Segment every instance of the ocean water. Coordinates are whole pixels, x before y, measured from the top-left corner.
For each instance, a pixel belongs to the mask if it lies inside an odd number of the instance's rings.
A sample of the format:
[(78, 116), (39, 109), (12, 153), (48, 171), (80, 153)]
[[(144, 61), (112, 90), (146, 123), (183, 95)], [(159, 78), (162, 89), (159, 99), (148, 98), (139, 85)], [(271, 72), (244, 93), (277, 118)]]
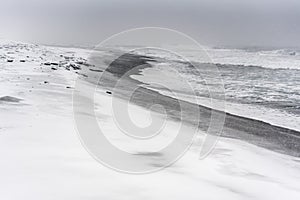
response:
[[(226, 112), (267, 122), (276, 125), (300, 131), (300, 52), (293, 49), (275, 49), (270, 50), (252, 49), (229, 49), (211, 48), (206, 50), (211, 59), (211, 63), (218, 68), (219, 73), (223, 80), (225, 93), (225, 108)], [(156, 90), (163, 94), (171, 96), (202, 105), (214, 108), (210, 99), (211, 97), (206, 78), (214, 75), (212, 64), (203, 64), (197, 65), (197, 69), (191, 67), (179, 57), (170, 53), (152, 49), (148, 50), (137, 50), (136, 53), (146, 55), (154, 56), (158, 58), (159, 62), (152, 62), (153, 68), (148, 68), (142, 71), (142, 76), (132, 77), (148, 84), (146, 87)], [(188, 61), (200, 63), (204, 60), (197, 51), (181, 49)], [(183, 82), (188, 82), (192, 87), (196, 95), (196, 101), (193, 94), (183, 87)], [(167, 91), (164, 87), (176, 92), (175, 94)], [(204, 75), (199, 77), (199, 72)], [(158, 85), (165, 86), (160, 88)]]

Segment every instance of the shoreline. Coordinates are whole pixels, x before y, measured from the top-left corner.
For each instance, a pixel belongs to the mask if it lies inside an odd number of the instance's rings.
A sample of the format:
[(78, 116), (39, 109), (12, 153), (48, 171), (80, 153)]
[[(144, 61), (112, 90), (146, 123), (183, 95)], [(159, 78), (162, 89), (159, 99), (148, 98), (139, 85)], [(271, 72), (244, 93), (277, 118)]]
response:
[[(131, 75), (140, 75), (142, 69), (148, 68), (152, 66), (147, 62), (156, 62), (154, 57), (146, 56), (142, 56), (134, 54), (125, 54), (115, 62), (111, 63), (108, 69), (106, 69), (101, 76), (106, 78), (101, 81), (101, 86), (107, 89), (112, 89), (114, 86), (116, 81), (132, 68), (137, 67), (126, 78), (126, 84), (122, 88), (118, 88), (117, 95), (123, 99), (128, 98), (127, 90), (134, 87), (136, 83), (141, 86), (136, 92), (137, 98), (131, 99), (133, 104), (149, 109), (149, 107), (154, 101), (158, 104), (164, 105), (170, 117), (176, 121), (180, 121), (180, 108), (178, 102), (190, 109), (185, 117), (183, 115), (183, 122), (193, 124), (191, 125), (199, 124), (199, 129), (205, 132), (207, 130), (212, 110), (213, 110), (221, 114), (222, 112), (200, 105), (177, 99), (162, 94), (156, 91), (143, 87), (144, 83), (131, 77)], [(300, 157), (300, 132), (290, 129), (278, 126), (259, 120), (249, 118), (228, 113), (226, 113), (225, 123), (221, 137), (231, 138), (241, 140), (276, 152), (298, 157)], [(198, 122), (194, 121), (195, 115), (193, 112), (195, 106), (199, 108), (202, 121)], [(141, 64), (145, 64), (141, 68)], [(156, 112), (160, 112), (157, 109)]]
[[(221, 136), (224, 137), (237, 139), (277, 152), (297, 157), (300, 157), (300, 132), (295, 130), (278, 126), (259, 120), (236, 115), (228, 113), (226, 113), (225, 125)], [(173, 120), (178, 121), (180, 115), (179, 101), (190, 108), (188, 115), (184, 116), (184, 122), (189, 123), (194, 125), (199, 123), (199, 129), (203, 131), (207, 130), (210, 118), (211, 108), (185, 101), (176, 99), (152, 90), (141, 85), (146, 85), (140, 81), (129, 76), (125, 78), (126, 84), (123, 88), (119, 88), (119, 98), (124, 98), (127, 94), (126, 89), (139, 85), (143, 87), (137, 92), (140, 94), (138, 98), (132, 99), (132, 103), (148, 109), (148, 105), (152, 103), (154, 99), (158, 99), (157, 103), (159, 104), (166, 105), (167, 110)], [(141, 76), (141, 70), (152, 66), (147, 62), (156, 62), (157, 58), (149, 56), (130, 54), (130, 56), (124, 57), (117, 63), (113, 63), (111, 68), (103, 72), (102, 71), (103, 66), (97, 62), (91, 63), (95, 65), (81, 65), (79, 64), (77, 69), (74, 68), (74, 72), (81, 76), (88, 81), (93, 83), (97, 82), (93, 78), (98, 77), (99, 73), (106, 74), (106, 80), (103, 80), (104, 85), (101, 86), (109, 90), (114, 86), (115, 76), (120, 77), (129, 70), (131, 70), (133, 64), (138, 66), (131, 75)], [(202, 121), (198, 122), (193, 121), (193, 115), (194, 117), (193, 108), (195, 106), (199, 107)], [(58, 51), (64, 51), (67, 49), (73, 50), (76, 52), (74, 48), (59, 47), (51, 46), (44, 46), (47, 48), (54, 49), (56, 48), (61, 50)], [(91, 52), (91, 50), (79, 48), (79, 52), (87, 51)], [(69, 67), (63, 70), (70, 70)], [(138, 65), (146, 64), (142, 67)], [(122, 65), (122, 70), (118, 69)], [(148, 95), (146, 99), (144, 95)], [(102, 60), (106, 65), (105, 60)], [(22, 45), (28, 45), (26, 43)], [(87, 56), (86, 60), (89, 60)]]

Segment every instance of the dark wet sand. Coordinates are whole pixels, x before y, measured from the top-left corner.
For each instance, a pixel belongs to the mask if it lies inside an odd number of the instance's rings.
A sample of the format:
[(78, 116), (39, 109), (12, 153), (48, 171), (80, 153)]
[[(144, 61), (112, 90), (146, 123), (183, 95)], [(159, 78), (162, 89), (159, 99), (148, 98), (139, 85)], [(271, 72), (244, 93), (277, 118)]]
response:
[[(180, 114), (182, 117), (182, 121), (194, 125), (198, 125), (200, 130), (206, 132), (209, 126), (212, 109), (203, 106), (180, 100), (167, 96), (161, 94), (155, 91), (142, 87), (145, 84), (131, 78), (127, 75), (121, 86), (117, 88), (115, 88), (116, 81), (130, 70), (132, 70), (129, 75), (139, 75), (141, 69), (152, 66), (147, 61), (155, 61), (155, 59), (150, 57), (134, 55), (135, 54), (126, 54), (111, 63), (105, 63), (110, 66), (101, 74), (101, 78), (98, 85), (110, 91), (115, 95), (124, 99), (130, 98), (128, 92), (131, 88), (135, 88), (137, 84), (142, 85), (135, 92), (131, 99), (131, 102), (142, 107), (149, 108), (154, 104), (159, 104), (164, 106), (169, 117), (175, 120), (180, 120)], [(272, 125), (261, 121), (234, 115), (226, 113), (225, 123), (223, 128), (222, 137), (226, 137), (230, 138), (239, 139), (264, 148), (277, 152), (293, 156), (300, 157), (300, 132)], [(96, 77), (89, 74), (87, 80), (96, 83), (96, 79), (90, 77)], [(197, 120), (197, 113), (194, 112), (198, 109), (200, 113), (200, 121)], [(179, 105), (179, 101), (184, 108), (185, 112), (182, 112)], [(95, 63), (98, 68), (103, 68), (103, 64)], [(217, 115), (223, 114), (220, 111), (216, 111)], [(161, 112), (160, 110), (156, 110), (154, 111)]]

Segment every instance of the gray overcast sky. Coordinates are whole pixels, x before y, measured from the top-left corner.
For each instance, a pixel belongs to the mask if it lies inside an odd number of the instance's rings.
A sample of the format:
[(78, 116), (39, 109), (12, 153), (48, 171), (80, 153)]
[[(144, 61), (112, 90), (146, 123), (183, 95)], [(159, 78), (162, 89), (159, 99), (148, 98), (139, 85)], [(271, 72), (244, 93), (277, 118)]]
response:
[(1, 7), (0, 14), (0, 24), (1, 26), (0, 35), (11, 38), (44, 43), (79, 44), (95, 44), (114, 34), (127, 29), (139, 27), (154, 26), (169, 28), (183, 32), (193, 37), (202, 44), (219, 45), (229, 45), (292, 46), (300, 46), (300, 1), (296, 0), (187, 0), (183, 1), (175, 0), (152, 0), (148, 1), (128, 0), (48, 0), (0, 0)]

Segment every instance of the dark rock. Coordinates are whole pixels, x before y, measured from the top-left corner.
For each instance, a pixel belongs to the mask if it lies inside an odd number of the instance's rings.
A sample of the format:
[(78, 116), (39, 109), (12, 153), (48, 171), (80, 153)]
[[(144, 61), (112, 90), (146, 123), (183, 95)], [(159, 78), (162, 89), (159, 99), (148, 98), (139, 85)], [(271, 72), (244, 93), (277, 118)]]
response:
[(20, 62), (25, 62), (25, 60), (20, 60)]
[(83, 63), (83, 65), (88, 67), (93, 66), (94, 66), (94, 65), (87, 63)]
[(85, 74), (80, 73), (82, 74), (79, 75), (83, 75), (82, 76), (87, 78), (89, 76)]
[(89, 69), (90, 71), (99, 72), (103, 72), (103, 70), (97, 69)]
[(65, 60), (70, 60), (74, 59), (74, 57), (64, 56)]
[(77, 61), (76, 63), (80, 65), (84, 64), (84, 62), (82, 61)]
[(50, 68), (53, 70), (57, 70), (58, 69), (54, 67)]
[(3, 96), (5, 97), (1, 97), (0, 100), (0, 101), (5, 102), (11, 102), (16, 103), (21, 101), (23, 100), (15, 97), (9, 96)]
[(53, 65), (57, 66), (58, 64), (59, 63), (52, 62), (51, 65)]
[(69, 67), (71, 67), (75, 70), (80, 70), (82, 68), (79, 66), (74, 64), (70, 64)]
[(43, 64), (49, 66), (52, 64), (48, 62), (46, 63)]
[(108, 94), (112, 94), (112, 92), (108, 91), (105, 92)]
[(49, 82), (48, 81), (44, 81), (44, 84), (48, 84)]
[(12, 59), (8, 59), (7, 62), (13, 62), (13, 60)]
[(77, 74), (87, 78), (88, 76), (88, 75), (78, 72), (74, 72)]

